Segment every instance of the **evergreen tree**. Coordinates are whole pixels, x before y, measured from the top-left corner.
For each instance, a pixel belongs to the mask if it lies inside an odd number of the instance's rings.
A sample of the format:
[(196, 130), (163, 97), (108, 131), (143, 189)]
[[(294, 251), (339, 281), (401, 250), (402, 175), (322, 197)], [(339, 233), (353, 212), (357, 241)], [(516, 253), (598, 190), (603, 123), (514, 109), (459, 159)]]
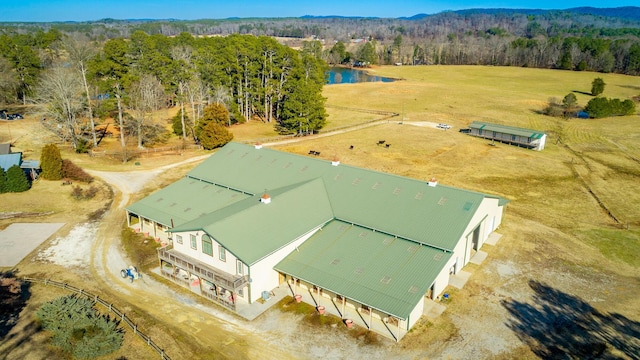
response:
[(363, 45), (359, 49), (357, 54), (358, 60), (366, 64), (375, 64), (376, 62), (375, 46), (370, 40)]
[[(183, 133), (182, 124), (182, 110), (180, 110), (172, 119), (172, 129), (175, 135), (182, 137)], [(191, 127), (189, 125), (190, 123), (189, 118), (186, 112), (185, 111), (184, 116), (185, 127), (187, 127), (186, 131), (188, 134), (191, 130)]]
[(573, 62), (571, 54), (568, 50), (565, 50), (562, 55), (559, 61), (559, 67), (562, 69), (567, 70), (571, 70), (573, 67)]
[(49, 144), (44, 146), (42, 152), (40, 160), (40, 164), (42, 171), (41, 175), (44, 179), (53, 180), (60, 180), (62, 177), (62, 159), (59, 148), (54, 144)]
[(216, 122), (211, 121), (202, 128), (199, 133), (199, 138), (200, 142), (204, 149), (209, 150), (219, 147), (223, 146), (229, 142), (233, 139), (233, 134), (224, 126)]
[(8, 188), (7, 179), (6, 173), (2, 167), (0, 167), (0, 193), (3, 193), (8, 192)]
[(316, 85), (309, 81), (300, 80), (295, 85), (296, 90), (290, 92), (285, 100), (281, 117), (278, 124), (277, 131), (282, 134), (312, 134), (317, 132), (325, 125), (327, 115), (324, 106), (325, 99), (318, 90)]
[(565, 117), (567, 117), (573, 115), (576, 109), (577, 102), (577, 98), (574, 93), (569, 93), (564, 97), (562, 102), (563, 104), (563, 110)]
[(23, 170), (17, 165), (13, 165), (7, 170), (6, 175), (6, 186), (8, 192), (24, 192), (30, 188), (30, 184)]
[(602, 78), (597, 78), (593, 80), (592, 84), (591, 93), (593, 96), (597, 96), (603, 93), (606, 85)]
[(118, 323), (108, 317), (100, 315), (93, 307), (94, 303), (89, 299), (72, 295), (68, 295), (44, 304), (36, 313), (36, 317), (41, 324), (43, 329), (52, 333), (52, 343), (75, 358), (88, 359), (108, 354), (120, 348), (123, 341), (123, 331), (118, 328)]
[[(230, 115), (228, 111), (223, 104), (213, 103), (204, 108), (202, 116), (196, 125), (194, 130), (195, 134), (198, 139), (202, 140), (202, 135), (204, 130), (210, 123), (214, 123), (219, 125), (223, 127), (229, 124)], [(209, 128), (209, 133), (205, 136), (210, 136), (212, 128)]]

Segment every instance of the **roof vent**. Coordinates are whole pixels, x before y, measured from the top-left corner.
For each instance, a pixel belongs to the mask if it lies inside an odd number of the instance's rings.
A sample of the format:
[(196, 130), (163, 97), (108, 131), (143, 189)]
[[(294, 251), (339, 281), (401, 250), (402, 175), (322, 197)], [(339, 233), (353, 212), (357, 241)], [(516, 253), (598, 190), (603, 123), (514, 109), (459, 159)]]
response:
[(429, 180), (428, 185), (428, 186), (435, 187), (437, 186), (437, 182), (438, 183), (436, 178), (434, 177), (433, 177)]
[(271, 197), (266, 193), (262, 195), (260, 199), (260, 202), (267, 204), (271, 202)]
[(256, 149), (260, 149), (264, 146), (259, 142), (255, 144), (254, 147)]
[(338, 166), (340, 163), (339, 159), (336, 157), (334, 157), (331, 163), (332, 166)]

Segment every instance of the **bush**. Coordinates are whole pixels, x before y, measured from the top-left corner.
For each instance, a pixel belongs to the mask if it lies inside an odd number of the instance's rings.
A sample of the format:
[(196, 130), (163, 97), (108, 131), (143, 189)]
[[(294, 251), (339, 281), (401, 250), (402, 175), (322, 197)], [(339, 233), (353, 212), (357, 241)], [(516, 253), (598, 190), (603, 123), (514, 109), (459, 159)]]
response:
[(119, 349), (123, 342), (124, 335), (122, 330), (118, 328), (118, 322), (106, 316), (100, 315), (94, 307), (94, 303), (89, 299), (72, 295), (68, 295), (44, 304), (36, 313), (36, 317), (41, 324), (43, 329), (52, 333), (52, 344), (60, 348), (65, 352), (78, 359), (90, 359), (111, 353)]
[(62, 158), (59, 150), (55, 144), (49, 144), (44, 146), (42, 152), (40, 160), (40, 165), (42, 170), (41, 177), (45, 179), (52, 180), (58, 180), (62, 179)]
[(589, 101), (584, 110), (588, 112), (590, 117), (595, 118), (600, 118), (612, 116), (619, 116), (630, 115), (636, 112), (635, 104), (632, 100), (628, 100), (621, 101), (618, 99), (594, 98)]
[(85, 190), (78, 186), (73, 186), (71, 195), (74, 199), (79, 200), (84, 200), (91, 199), (95, 197), (99, 190), (97, 187), (93, 186), (90, 187)]
[(24, 192), (30, 188), (30, 183), (26, 175), (22, 169), (18, 165), (14, 165), (8, 169), (6, 175), (6, 186), (7, 192)]
[(62, 162), (62, 174), (64, 178), (90, 183), (93, 181), (93, 177), (87, 173), (81, 168), (68, 159), (64, 159)]

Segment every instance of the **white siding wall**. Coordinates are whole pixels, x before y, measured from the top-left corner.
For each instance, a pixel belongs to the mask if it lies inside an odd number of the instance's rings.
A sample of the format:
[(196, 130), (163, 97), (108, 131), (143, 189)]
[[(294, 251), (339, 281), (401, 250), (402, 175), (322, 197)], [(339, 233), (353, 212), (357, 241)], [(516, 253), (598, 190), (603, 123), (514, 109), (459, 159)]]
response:
[(424, 307), (424, 295), (410, 314), (408, 327), (405, 327), (406, 330), (408, 330), (419, 320), (423, 313)]
[[(262, 291), (269, 291), (278, 286), (278, 274), (273, 268), (276, 264), (293, 251), (316, 232), (320, 228), (318, 227), (300, 237), (289, 244), (273, 253), (251, 266), (250, 273), (246, 264), (243, 264), (243, 275), (250, 275), (251, 281), (250, 288), (251, 299), (248, 299), (247, 289), (245, 289), (244, 298), (252, 302), (261, 297)], [(233, 275), (238, 275), (237, 268), (237, 258), (226, 249), (226, 261), (221, 261), (219, 257), (219, 244), (212, 237), (213, 257), (202, 252), (202, 231), (196, 232), (182, 232), (173, 234), (173, 246), (175, 251), (185, 254), (206, 264)], [(191, 235), (196, 235), (196, 249), (192, 249), (191, 244)], [(177, 236), (182, 236), (182, 245), (177, 242)]]
[[(202, 252), (202, 239), (203, 231), (197, 232), (189, 232), (173, 233), (173, 246), (176, 251), (182, 253), (200, 261), (208, 265), (216, 268), (233, 275), (236, 275), (236, 257), (227, 250), (226, 253), (226, 261), (221, 261), (219, 258), (219, 245), (212, 237), (213, 256), (210, 256)], [(196, 249), (191, 248), (191, 234), (196, 235)], [(182, 237), (182, 244), (179, 244), (177, 240), (177, 235)], [(245, 275), (247, 270), (245, 267)]]
[(316, 232), (321, 227), (317, 227), (280, 249), (251, 266), (251, 297), (250, 301), (252, 302), (260, 298), (263, 291), (270, 291), (279, 285), (278, 272), (272, 269), (276, 264), (293, 251)]
[(546, 139), (547, 135), (545, 134), (540, 138), (538, 146), (534, 149), (540, 151), (544, 149), (546, 143)]

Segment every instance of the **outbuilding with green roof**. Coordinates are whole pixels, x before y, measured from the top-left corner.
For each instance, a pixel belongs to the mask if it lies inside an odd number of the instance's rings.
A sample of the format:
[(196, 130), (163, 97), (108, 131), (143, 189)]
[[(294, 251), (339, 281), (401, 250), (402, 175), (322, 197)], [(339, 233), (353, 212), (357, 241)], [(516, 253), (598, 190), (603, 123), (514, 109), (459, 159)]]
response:
[(547, 135), (541, 131), (498, 124), (475, 121), (469, 126), (468, 134), (474, 136), (501, 142), (539, 151), (544, 150)]

